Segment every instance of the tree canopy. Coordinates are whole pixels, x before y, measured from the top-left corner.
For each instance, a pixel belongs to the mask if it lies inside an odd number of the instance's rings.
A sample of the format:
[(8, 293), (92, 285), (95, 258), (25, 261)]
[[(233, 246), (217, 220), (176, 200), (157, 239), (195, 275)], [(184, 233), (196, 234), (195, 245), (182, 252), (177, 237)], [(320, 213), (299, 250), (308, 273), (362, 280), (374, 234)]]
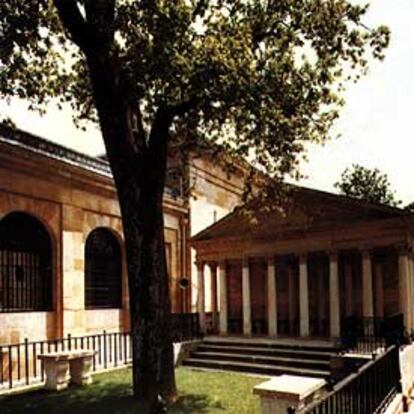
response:
[(342, 93), (347, 81), (357, 80), (366, 71), (371, 58), (383, 59), (383, 52), (389, 41), (389, 30), (384, 26), (369, 28), (362, 22), (368, 7), (353, 4), (349, 0), (25, 0), (2, 0), (0, 4), (0, 97), (5, 98), (16, 96), (29, 100), (31, 109), (44, 110), (51, 99), (72, 106), (77, 123), (88, 118), (99, 122), (117, 190), (123, 223), (128, 273), (134, 365), (133, 372), (134, 395), (146, 401), (153, 411), (157, 413), (158, 395), (174, 400), (175, 388), (169, 320), (170, 304), (164, 245), (162, 203), (168, 150), (173, 147), (183, 151), (201, 140), (220, 145), (235, 159), (247, 159), (279, 182), (287, 174), (298, 174), (298, 159), (307, 142), (324, 142), (343, 102)]
[(337, 116), (345, 80), (358, 78), (366, 69), (370, 54), (382, 59), (384, 47), (388, 44), (389, 35), (387, 27), (367, 28), (362, 20), (368, 6), (353, 5), (345, 0), (266, 1), (262, 0), (196, 0), (88, 1), (8, 0), (1, 3), (0, 43), (2, 70), (0, 80), (1, 96), (17, 96), (29, 99), (33, 107), (43, 107), (51, 97), (72, 105), (78, 119), (88, 118), (97, 119), (87, 64), (88, 56), (106, 52), (119, 72), (119, 87), (129, 100), (134, 111), (136, 132), (147, 142), (158, 108), (169, 108), (174, 119), (173, 125), (174, 139), (178, 144), (196, 140), (201, 136), (224, 145), (239, 156), (248, 157), (273, 175), (281, 175), (292, 171), (305, 142), (326, 140), (333, 121)]
[(346, 168), (341, 176), (341, 180), (335, 183), (334, 186), (339, 189), (342, 194), (370, 202), (374, 203), (378, 203), (390, 206), (396, 207), (402, 203), (396, 197), (395, 193), (392, 189), (387, 175), (380, 172), (380, 170), (376, 168), (372, 169), (354, 163), (351, 168)]

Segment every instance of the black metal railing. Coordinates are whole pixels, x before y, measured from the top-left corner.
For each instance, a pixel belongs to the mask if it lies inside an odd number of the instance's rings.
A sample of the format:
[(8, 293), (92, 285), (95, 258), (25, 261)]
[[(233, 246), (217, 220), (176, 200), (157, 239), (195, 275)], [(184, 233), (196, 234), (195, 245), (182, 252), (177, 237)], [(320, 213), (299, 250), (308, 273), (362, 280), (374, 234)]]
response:
[[(132, 348), (130, 332), (109, 332), (103, 331), (103, 333), (80, 336), (73, 336), (69, 334), (67, 337), (52, 340), (30, 341), (26, 339), (21, 343), (0, 345), (0, 391), (43, 382), (44, 374), (42, 363), (38, 358), (40, 354), (69, 351), (79, 349), (95, 350), (95, 354), (93, 358), (93, 371), (102, 371), (132, 363)], [(201, 336), (198, 313), (190, 313), (186, 314), (171, 314), (171, 323), (173, 342), (179, 342), (203, 337)]]
[(206, 312), (205, 315), (206, 335), (211, 335), (216, 334), (218, 333), (219, 317), (219, 313), (214, 314), (213, 312)]
[[(393, 345), (384, 353), (366, 364), (357, 371), (336, 385), (332, 391), (328, 392), (322, 400), (313, 403), (299, 412), (305, 414), (376, 414), (383, 413), (388, 405), (401, 390), (401, 378), (399, 360), (399, 350), (398, 346)], [(293, 414), (297, 411), (292, 407), (287, 410), (287, 414)]]
[(131, 339), (129, 333), (111, 332), (111, 333), (104, 331), (103, 333), (83, 336), (74, 336), (68, 335), (67, 337), (53, 340), (35, 341), (30, 341), (26, 338), (23, 343), (3, 345), (0, 345), (0, 390), (6, 388), (13, 388), (44, 382), (44, 372), (42, 362), (37, 358), (40, 354), (69, 351), (79, 349), (95, 350), (95, 354), (93, 358), (93, 371), (99, 371), (124, 365), (131, 363), (132, 357)]
[(199, 313), (171, 313), (171, 326), (172, 332), (173, 342), (180, 342), (191, 339), (200, 338), (203, 336), (200, 329), (199, 318)]
[(377, 318), (368, 318), (350, 317), (342, 321), (341, 339), (340, 340), (342, 348), (352, 353), (369, 354), (385, 350), (389, 345), (400, 344), (407, 342), (408, 336), (404, 329), (403, 314), (396, 314), (383, 319)]
[(293, 336), (298, 336), (299, 334), (299, 319), (292, 319), (294, 320), (286, 319), (278, 319), (277, 324), (277, 330), (280, 335)]
[(228, 331), (229, 333), (238, 334), (243, 332), (243, 322), (241, 318), (228, 318)]
[(266, 319), (263, 318), (259, 319), (254, 318), (253, 320), (252, 318), (252, 333), (255, 334), (262, 335), (267, 334), (268, 330), (267, 323)]

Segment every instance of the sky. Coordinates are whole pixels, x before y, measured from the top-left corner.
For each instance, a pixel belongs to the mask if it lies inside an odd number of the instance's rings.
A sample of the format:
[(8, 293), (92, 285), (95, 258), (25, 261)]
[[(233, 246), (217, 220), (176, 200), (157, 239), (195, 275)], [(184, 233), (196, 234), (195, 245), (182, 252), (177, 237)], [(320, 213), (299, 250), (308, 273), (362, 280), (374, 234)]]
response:
[[(345, 95), (346, 105), (342, 108), (340, 117), (333, 130), (333, 134), (341, 137), (333, 140), (323, 146), (313, 145), (308, 148), (308, 162), (301, 164), (301, 172), (307, 176), (299, 183), (309, 187), (335, 192), (333, 184), (338, 181), (343, 170), (354, 163), (358, 163), (370, 168), (379, 168), (382, 172), (387, 174), (398, 199), (402, 200), (404, 204), (414, 201), (414, 132), (413, 128), (414, 112), (414, 23), (414, 0), (371, 0), (371, 6), (366, 21), (367, 25), (373, 27), (380, 24), (386, 24), (391, 30), (391, 43), (383, 62), (371, 62), (369, 74), (356, 84), (349, 84)], [(27, 111), (27, 103), (14, 99), (9, 107), (5, 102), (0, 102), (0, 115), (11, 117), (18, 127), (82, 152), (92, 155), (104, 153), (104, 148), (99, 130), (92, 125), (85, 133), (76, 129), (71, 120), (70, 111), (60, 111), (52, 105), (43, 117)], [(362, 4), (362, 0), (353, 0)]]

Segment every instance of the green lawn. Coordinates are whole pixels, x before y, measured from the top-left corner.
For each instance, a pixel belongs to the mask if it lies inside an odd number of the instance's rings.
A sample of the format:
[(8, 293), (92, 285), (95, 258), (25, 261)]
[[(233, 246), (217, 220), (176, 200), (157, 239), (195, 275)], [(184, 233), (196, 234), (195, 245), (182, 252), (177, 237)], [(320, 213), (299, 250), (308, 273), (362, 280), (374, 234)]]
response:
[[(94, 375), (94, 383), (86, 387), (73, 387), (59, 393), (40, 391), (35, 391), (8, 396), (0, 397), (0, 414), (6, 414), (134, 414), (141, 414), (142, 412), (132, 398), (130, 389), (131, 379), (131, 373), (129, 369)], [(181, 413), (202, 414), (206, 413), (227, 414), (260, 414), (258, 397), (252, 395), (253, 386), (263, 381), (263, 379), (236, 374), (193, 371), (185, 368), (179, 368), (176, 372), (179, 391), (179, 398), (176, 404), (170, 408), (169, 413), (176, 414)]]

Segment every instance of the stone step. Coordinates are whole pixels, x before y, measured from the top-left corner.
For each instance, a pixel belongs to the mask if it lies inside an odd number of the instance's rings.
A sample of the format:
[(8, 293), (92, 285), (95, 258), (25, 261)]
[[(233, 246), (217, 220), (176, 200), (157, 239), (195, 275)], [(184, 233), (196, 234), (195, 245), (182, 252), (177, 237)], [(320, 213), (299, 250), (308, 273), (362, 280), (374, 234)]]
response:
[(195, 368), (205, 368), (219, 370), (245, 372), (266, 375), (278, 375), (285, 374), (303, 376), (322, 378), (328, 378), (330, 374), (329, 370), (325, 370), (304, 368), (299, 368), (275, 365), (256, 364), (236, 361), (222, 360), (209, 360), (191, 357), (184, 360), (182, 365)]
[(323, 360), (328, 360), (332, 357), (338, 355), (338, 353), (331, 350), (323, 352), (321, 351), (310, 349), (282, 348), (281, 349), (268, 347), (256, 346), (246, 346), (228, 345), (224, 346), (220, 344), (206, 341), (199, 345), (198, 350), (203, 351), (214, 352), (219, 351), (228, 353), (243, 354), (260, 354), (268, 356), (293, 357), (314, 359)]
[(246, 338), (240, 338), (228, 340), (224, 338), (216, 338), (206, 337), (203, 342), (204, 344), (213, 345), (224, 347), (251, 347), (267, 349), (288, 350), (298, 350), (309, 351), (338, 353), (340, 350), (335, 344), (327, 342), (310, 342), (303, 341), (299, 342), (291, 341), (280, 341), (282, 342), (262, 339), (263, 340)]
[(223, 350), (220, 352), (211, 352), (198, 350), (193, 352), (192, 351), (190, 358), (210, 360), (218, 360), (237, 361), (256, 364), (272, 365), (302, 368), (320, 369), (330, 371), (330, 360), (321, 360), (297, 358), (292, 358), (268, 356), (259, 354), (241, 354), (228, 353)]

